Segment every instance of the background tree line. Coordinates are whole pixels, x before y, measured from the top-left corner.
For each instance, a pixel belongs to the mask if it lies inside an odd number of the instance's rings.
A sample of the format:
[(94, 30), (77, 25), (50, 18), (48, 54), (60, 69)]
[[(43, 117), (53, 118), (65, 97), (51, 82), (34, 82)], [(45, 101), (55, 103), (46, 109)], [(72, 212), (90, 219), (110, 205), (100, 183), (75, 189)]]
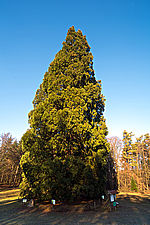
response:
[(21, 146), (20, 142), (16, 142), (18, 141), (14, 138), (12, 136), (10, 133), (5, 133), (7, 134), (2, 134), (0, 138), (0, 184), (5, 184), (13, 186), (18, 186), (20, 182), (21, 174), (20, 166), (19, 165), (22, 153)]
[(115, 170), (115, 171), (117, 175), (118, 187), (119, 191), (133, 191), (146, 192), (149, 190), (150, 184), (150, 135), (148, 134), (143, 135), (138, 138), (135, 138), (132, 132), (128, 133), (129, 132), (125, 131), (123, 133), (123, 138), (122, 140), (117, 137), (112, 137), (108, 139), (110, 146), (111, 151), (110, 154), (113, 159), (113, 165), (111, 171)]

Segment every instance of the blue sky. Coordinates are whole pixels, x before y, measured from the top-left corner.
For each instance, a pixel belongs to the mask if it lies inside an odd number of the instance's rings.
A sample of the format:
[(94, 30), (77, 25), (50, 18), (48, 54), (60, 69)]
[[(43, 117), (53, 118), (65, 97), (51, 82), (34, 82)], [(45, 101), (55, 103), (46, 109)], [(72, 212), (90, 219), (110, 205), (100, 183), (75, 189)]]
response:
[(115, 135), (121, 137), (123, 130), (132, 131), (137, 136), (150, 132), (150, 88), (149, 90), (150, 77), (150, 1), (146, 0), (78, 0), (74, 1), (28, 0), (0, 0), (0, 105), (0, 134), (9, 132), (19, 140), (28, 127), (28, 114), (32, 108), (32, 101), (36, 91), (42, 81), (44, 74), (47, 70), (49, 65), (54, 58), (56, 53), (60, 50), (69, 28), (74, 25), (76, 30), (81, 29), (84, 35), (86, 35), (88, 42), (91, 47), (91, 51), (94, 57), (94, 66), (96, 78), (102, 80), (102, 91), (106, 99), (105, 117), (109, 132), (109, 136)]

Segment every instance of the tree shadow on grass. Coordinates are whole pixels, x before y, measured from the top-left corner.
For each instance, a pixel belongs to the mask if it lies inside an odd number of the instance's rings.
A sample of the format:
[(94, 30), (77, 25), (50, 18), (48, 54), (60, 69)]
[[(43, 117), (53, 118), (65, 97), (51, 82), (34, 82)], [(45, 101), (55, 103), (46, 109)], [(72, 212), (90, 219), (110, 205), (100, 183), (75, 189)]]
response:
[(22, 205), (22, 203), (17, 200), (8, 200), (0, 202), (0, 224), (3, 225), (15, 225), (13, 224), (20, 225), (42, 225), (40, 224), (46, 225), (50, 224), (55, 225), (91, 225), (89, 224), (96, 225), (102, 225), (106, 224), (119, 225), (137, 224), (142, 225), (146, 225), (150, 224), (150, 213), (149, 198), (145, 198), (138, 196), (130, 196), (119, 196), (117, 201), (120, 203), (120, 207), (115, 211), (111, 212), (103, 211), (97, 210), (99, 211), (89, 211), (81, 213), (63, 212), (52, 212), (44, 214), (36, 208), (32, 208), (32, 209)]
[(129, 224), (137, 225), (135, 224), (144, 225), (149, 225), (150, 223), (150, 197), (149, 199), (150, 196), (140, 196), (130, 195), (126, 194), (128, 195), (122, 195), (117, 198), (117, 200), (120, 204), (119, 208), (116, 211), (108, 213), (108, 214), (103, 217), (104, 216), (99, 216), (97, 217), (97, 221), (95, 221), (95, 224), (97, 224), (98, 220), (103, 222), (101, 223), (104, 224), (111, 224), (115, 225), (122, 224), (128, 225)]
[(14, 217), (14, 220), (15, 218), (17, 214), (16, 214), (19, 209), (18, 203), (17, 200), (3, 200), (5, 201), (1, 201), (0, 204), (0, 224), (9, 224), (9, 218)]

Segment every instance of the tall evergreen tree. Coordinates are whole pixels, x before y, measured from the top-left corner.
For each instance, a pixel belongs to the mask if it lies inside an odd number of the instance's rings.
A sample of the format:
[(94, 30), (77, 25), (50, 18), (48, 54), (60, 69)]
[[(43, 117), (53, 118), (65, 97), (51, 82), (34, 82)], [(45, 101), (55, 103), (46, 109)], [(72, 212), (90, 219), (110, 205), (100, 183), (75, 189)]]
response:
[(123, 144), (122, 157), (121, 161), (124, 171), (124, 182), (125, 190), (127, 190), (129, 188), (130, 182), (129, 182), (131, 178), (130, 171), (131, 164), (132, 158), (132, 136), (133, 136), (132, 132), (129, 133), (125, 130), (124, 129), (123, 136)]
[(76, 32), (73, 26), (68, 31), (66, 39), (61, 50), (56, 54), (55, 58), (48, 68), (48, 72), (45, 73), (43, 81), (36, 93), (33, 103), (33, 109), (29, 114), (30, 129), (22, 136), (22, 145), (24, 153), (21, 160), (21, 166), (23, 170), (23, 179), (21, 185), (21, 195), (30, 198), (35, 198), (42, 200), (54, 198), (58, 200), (89, 199), (98, 198), (101, 193), (105, 191), (106, 179), (106, 159), (108, 154), (109, 148), (106, 137), (107, 133), (107, 129), (103, 115), (104, 109), (104, 98), (101, 92), (101, 81), (96, 81), (93, 68), (93, 57), (86, 39), (80, 30)]

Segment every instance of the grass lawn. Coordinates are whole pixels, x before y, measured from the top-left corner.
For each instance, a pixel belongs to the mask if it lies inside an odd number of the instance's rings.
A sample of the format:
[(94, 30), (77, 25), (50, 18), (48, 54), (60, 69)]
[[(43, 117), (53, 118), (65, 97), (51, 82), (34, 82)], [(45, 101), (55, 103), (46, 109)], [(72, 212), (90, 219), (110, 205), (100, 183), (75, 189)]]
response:
[(116, 200), (120, 203), (120, 207), (116, 211), (110, 212), (102, 210), (91, 211), (81, 212), (74, 212), (70, 211), (66, 212), (51, 212), (47, 213), (47, 212), (36, 207), (34, 208), (29, 208), (22, 205), (21, 201), (18, 200), (19, 189), (8, 189), (0, 188), (0, 225), (42, 225), (40, 224), (46, 225), (50, 224), (55, 225), (91, 225), (89, 224), (96, 225), (104, 225), (102, 224), (110, 225), (108, 224), (117, 225), (137, 225), (135, 224), (144, 225), (150, 225), (150, 195), (144, 195), (132, 193), (119, 193)]

